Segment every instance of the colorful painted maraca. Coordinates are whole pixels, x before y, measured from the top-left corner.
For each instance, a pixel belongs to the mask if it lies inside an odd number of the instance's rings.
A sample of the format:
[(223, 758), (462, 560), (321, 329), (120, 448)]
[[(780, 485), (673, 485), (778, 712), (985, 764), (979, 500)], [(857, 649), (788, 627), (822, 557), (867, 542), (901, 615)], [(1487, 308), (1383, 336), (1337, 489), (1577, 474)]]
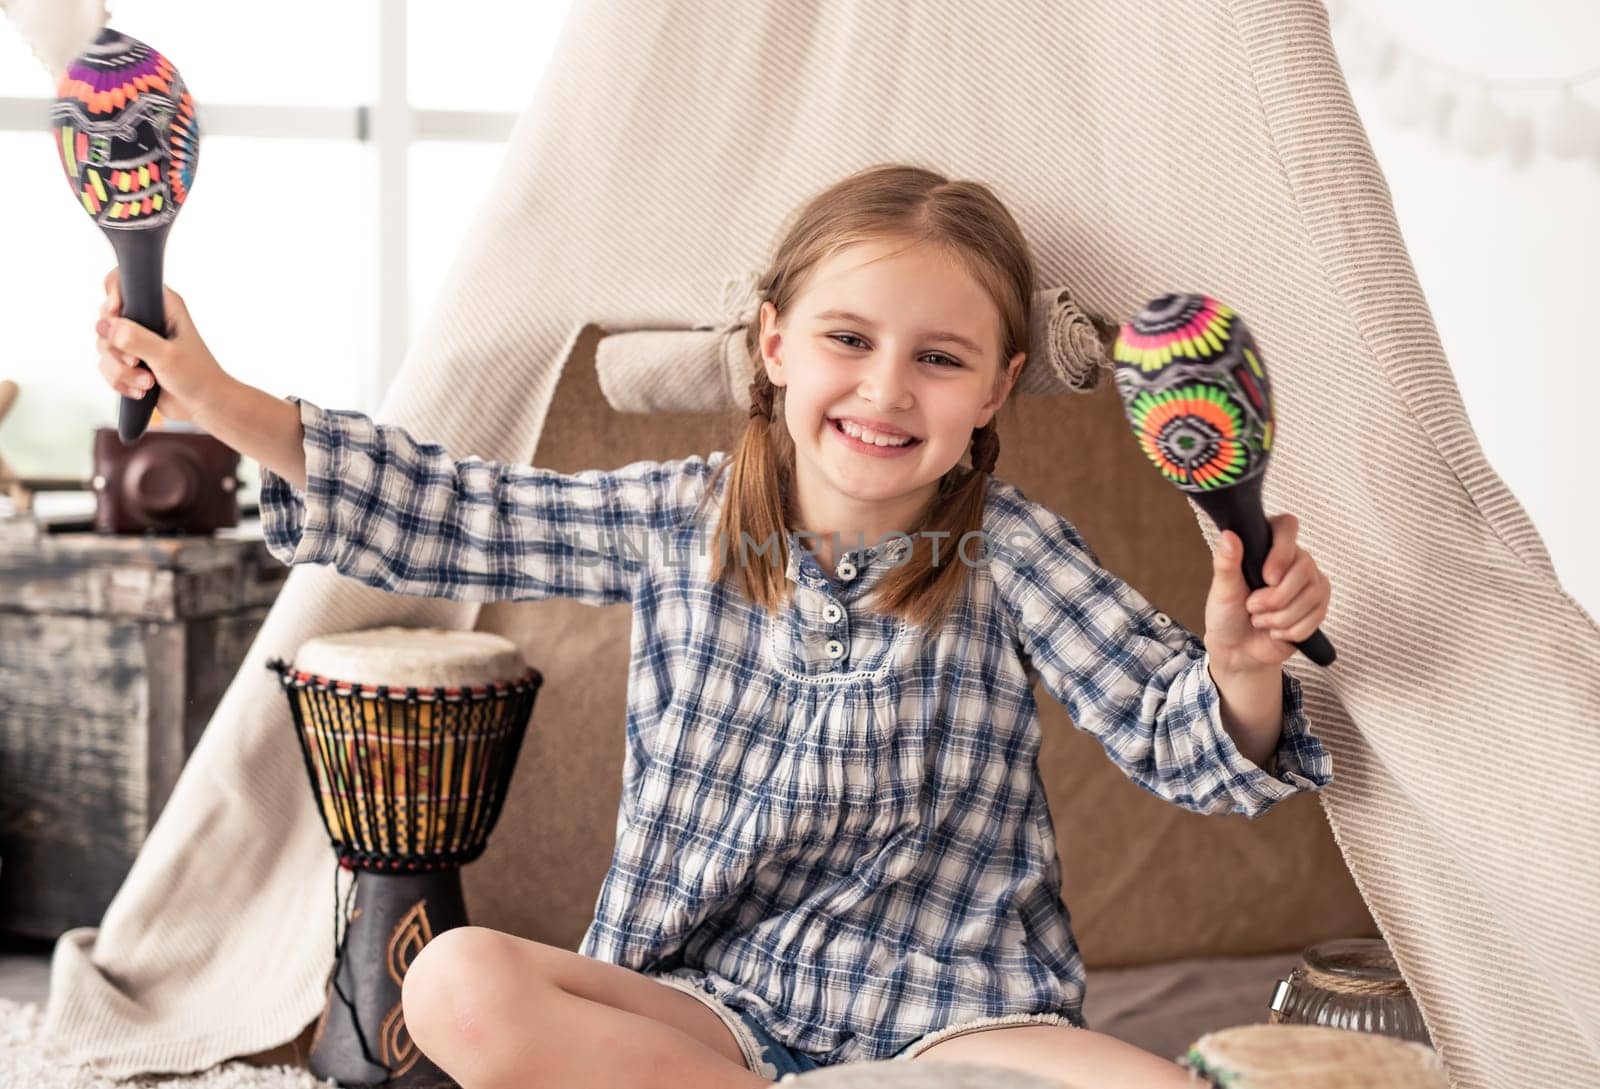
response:
[[(61, 162), (75, 196), (111, 241), (118, 262), (122, 300), (121, 314), (164, 337), (163, 265), (167, 234), (192, 185), (199, 149), (199, 132), (193, 102), (180, 75), (168, 60), (143, 43), (107, 28), (66, 68), (52, 112), (53, 134)], [(145, 431), (161, 390), (156, 384), (140, 399), (121, 397), (118, 433), (123, 444), (132, 444)]]
[[(1190, 495), (1222, 530), (1233, 530), (1243, 542), (1242, 572), (1251, 590), (1263, 587), (1262, 568), (1271, 546), (1271, 532), (1261, 501), (1262, 484), (1274, 437), (1274, 411), (1270, 385), (1260, 351), (1240, 316), (1218, 300), (1199, 294), (1168, 294), (1153, 299), (1121, 329), (1114, 348), (1115, 378), (1130, 423), (1143, 451), (1168, 480)], [(1327, 666), (1335, 660), (1335, 650), (1320, 629), (1295, 646), (1316, 664)]]

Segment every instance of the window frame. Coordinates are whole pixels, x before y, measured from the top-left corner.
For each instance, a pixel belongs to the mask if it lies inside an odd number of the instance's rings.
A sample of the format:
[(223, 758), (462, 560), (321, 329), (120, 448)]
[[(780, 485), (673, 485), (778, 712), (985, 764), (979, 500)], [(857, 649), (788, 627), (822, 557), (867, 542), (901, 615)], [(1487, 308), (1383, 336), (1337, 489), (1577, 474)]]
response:
[[(379, 217), (376, 373), (361, 375), (364, 402), (375, 407), (386, 393), (405, 356), (408, 345), (410, 147), (416, 142), (505, 142), (518, 118), (517, 112), (413, 109), (408, 102), (407, 4), (377, 4), (378, 89), (372, 104), (334, 107), (289, 107), (244, 103), (195, 103), (201, 134), (227, 137), (350, 140), (374, 146), (377, 176), (372, 183)], [(0, 97), (0, 131), (49, 133), (52, 99), (41, 97)]]

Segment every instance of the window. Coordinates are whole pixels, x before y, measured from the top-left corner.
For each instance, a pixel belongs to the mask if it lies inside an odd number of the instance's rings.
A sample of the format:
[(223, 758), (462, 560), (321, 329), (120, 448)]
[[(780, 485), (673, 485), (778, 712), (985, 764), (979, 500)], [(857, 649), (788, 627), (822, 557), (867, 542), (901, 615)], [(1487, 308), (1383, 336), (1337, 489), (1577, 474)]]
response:
[[(536, 89), (569, 4), (461, 0), (451, 3), (279, 0), (241, 31), (235, 14), (198, 0), (117, 0), (109, 24), (160, 49), (180, 69), (196, 101), (201, 125), (201, 151), (192, 195), (173, 225), (166, 252), (165, 283), (182, 295), (206, 343), (228, 372), (275, 395), (296, 394), (324, 405), (374, 412), (410, 341), (426, 318), (503, 155), (505, 135)], [(23, 475), (89, 476), (93, 427), (115, 426), (118, 401), (96, 372), (94, 321), (114, 258), (110, 244), (70, 195), (51, 144), (47, 115), (54, 84), (6, 21), (0, 23), (0, 205), (8, 210), (0, 285), (9, 336), (0, 376), (18, 381), (22, 396), (0, 428), (0, 447)], [(260, 484), (256, 466), (247, 459), (241, 467), (248, 502)], [(404, 255), (404, 274), (385, 273), (385, 258)], [(383, 214), (402, 196), (405, 213)], [(45, 514), (57, 496), (38, 497)]]

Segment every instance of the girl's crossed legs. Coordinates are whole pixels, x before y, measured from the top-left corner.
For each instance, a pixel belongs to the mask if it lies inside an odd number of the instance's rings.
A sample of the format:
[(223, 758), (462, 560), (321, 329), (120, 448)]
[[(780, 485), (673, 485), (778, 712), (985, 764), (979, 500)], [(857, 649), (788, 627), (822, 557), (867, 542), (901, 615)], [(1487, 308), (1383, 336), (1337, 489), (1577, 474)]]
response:
[[(481, 927), (463, 927), (444, 932), (428, 943), (405, 974), (402, 993), (405, 1022), (415, 1044), (465, 1089), (531, 1088), (540, 1085), (640, 1089), (648, 1086), (744, 1089), (772, 1083), (746, 1066), (745, 1051), (729, 1022), (702, 998), (635, 971), (558, 948)], [(985, 1025), (957, 1025), (914, 1042), (901, 1056), (912, 1061), (949, 1061), (1007, 1066), (1057, 1080), (1067, 1087), (1193, 1087), (1191, 1075), (1178, 1065), (1104, 1034), (1063, 1024)]]
[(747, 1069), (738, 1042), (714, 1012), (693, 997), (627, 968), (487, 928), (468, 926), (436, 934), (407, 969), (401, 990), (406, 1029), (422, 1051), (465, 1089), (531, 1089), (540, 1085), (608, 1089), (682, 1086), (739, 1089), (772, 1084)]

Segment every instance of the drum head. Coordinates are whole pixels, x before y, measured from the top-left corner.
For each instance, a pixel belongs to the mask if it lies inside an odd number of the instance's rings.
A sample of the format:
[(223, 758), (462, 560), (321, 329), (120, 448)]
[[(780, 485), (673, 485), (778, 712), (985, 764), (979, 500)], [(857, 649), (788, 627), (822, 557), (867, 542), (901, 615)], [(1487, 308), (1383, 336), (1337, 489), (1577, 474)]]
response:
[(1216, 1083), (1243, 1089), (1450, 1089), (1440, 1059), (1430, 1047), (1388, 1036), (1320, 1026), (1271, 1024), (1241, 1026), (1207, 1034), (1194, 1043), (1184, 1062)]
[(430, 628), (387, 627), (318, 637), (305, 642), (296, 653), (293, 670), (353, 685), (428, 688), (470, 687), (521, 680), (530, 670), (514, 643), (501, 636), (486, 632)]

